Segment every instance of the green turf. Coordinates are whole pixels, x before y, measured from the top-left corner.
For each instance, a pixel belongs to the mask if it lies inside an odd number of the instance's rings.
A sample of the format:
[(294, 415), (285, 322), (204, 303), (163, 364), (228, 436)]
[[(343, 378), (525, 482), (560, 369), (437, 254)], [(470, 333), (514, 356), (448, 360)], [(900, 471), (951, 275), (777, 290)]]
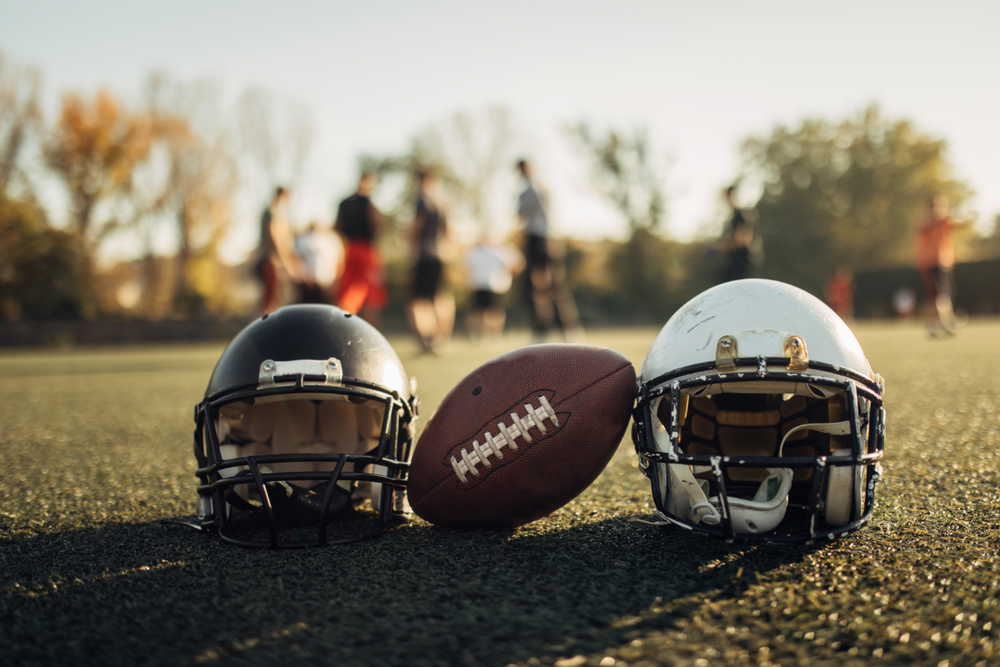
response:
[[(416, 520), (371, 543), (289, 552), (243, 550), (164, 520), (193, 514), (196, 482), (191, 451), (192, 407), (200, 398), (221, 345), (62, 352), (2, 352), (0, 365), (0, 664), (164, 664), (507, 665), (690, 664), (997, 664), (1000, 611), (998, 548), (1000, 541), (1000, 321), (970, 323), (954, 340), (931, 340), (916, 326), (858, 325), (859, 336), (876, 370), (887, 378), (888, 431), (884, 481), (878, 489), (876, 518), (866, 529), (824, 548), (725, 545), (675, 528), (637, 527), (626, 519), (651, 513), (651, 496), (627, 442), (595, 485), (554, 515), (516, 531), (452, 532)], [(396, 341), (408, 371), (418, 377), (425, 418), (461, 376), (502, 350), (479, 350), (459, 340), (444, 358), (419, 357), (410, 341)], [(591, 332), (590, 341), (619, 349), (639, 365), (655, 331)]]

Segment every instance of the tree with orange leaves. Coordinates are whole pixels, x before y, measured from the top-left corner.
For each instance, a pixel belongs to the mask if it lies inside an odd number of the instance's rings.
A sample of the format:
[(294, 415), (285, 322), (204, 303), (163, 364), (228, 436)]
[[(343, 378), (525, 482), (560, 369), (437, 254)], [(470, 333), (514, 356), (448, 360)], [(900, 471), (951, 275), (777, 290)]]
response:
[(112, 204), (131, 188), (135, 168), (149, 155), (154, 134), (153, 124), (147, 115), (129, 113), (108, 90), (101, 90), (90, 101), (72, 92), (64, 95), (59, 120), (44, 148), (46, 162), (63, 180), (69, 192), (71, 207), (71, 228), (91, 253), (108, 234), (133, 222), (111, 212), (103, 219), (97, 219), (99, 205), (106, 202)]
[(184, 84), (172, 80), (164, 72), (152, 74), (147, 82), (147, 108), (154, 127), (155, 141), (164, 151), (162, 155), (166, 179), (154, 206), (174, 219), (178, 239), (176, 284), (174, 291), (174, 312), (191, 314), (207, 307), (219, 307), (220, 283), (225, 279), (219, 270), (215, 248), (232, 222), (231, 201), (238, 182), (238, 176), (217, 111), (220, 91), (216, 85), (206, 81)]

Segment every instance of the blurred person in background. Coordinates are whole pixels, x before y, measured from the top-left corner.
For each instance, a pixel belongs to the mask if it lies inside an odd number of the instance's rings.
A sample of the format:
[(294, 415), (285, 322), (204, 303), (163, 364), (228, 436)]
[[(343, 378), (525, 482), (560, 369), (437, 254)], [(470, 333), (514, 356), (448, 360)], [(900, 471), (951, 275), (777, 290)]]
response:
[(333, 230), (342, 238), (344, 246), (344, 262), (343, 271), (337, 290), (337, 305), (348, 312), (359, 314), (370, 323), (378, 327), (380, 311), (386, 306), (387, 296), (383, 266), (376, 244), (381, 235), (383, 223), (381, 214), (371, 202), (370, 196), (379, 181), (375, 172), (363, 171), (360, 177), (356, 193), (340, 202)]
[(305, 232), (295, 238), (295, 248), (302, 262), (302, 282), (298, 285), (298, 303), (308, 303), (329, 304), (333, 303), (332, 289), (342, 268), (343, 251), (341, 242), (333, 232), (329, 225), (323, 225), (317, 221), (313, 221)]
[(533, 343), (545, 342), (553, 325), (561, 328), (566, 341), (582, 339), (582, 330), (573, 298), (565, 283), (565, 268), (562, 255), (552, 242), (543, 198), (533, 185), (531, 165), (523, 158), (516, 165), (523, 181), (523, 188), (518, 200), (518, 214), (524, 235), (525, 279), (525, 296), (532, 320)]
[(302, 276), (300, 260), (294, 250), (292, 233), (287, 217), (290, 194), (285, 187), (277, 187), (270, 204), (262, 214), (258, 267), (263, 286), (261, 314), (270, 313), (279, 307), (282, 281), (288, 277), (295, 283), (301, 282)]
[(904, 319), (909, 319), (913, 317), (917, 301), (915, 291), (907, 287), (904, 287), (897, 290), (892, 297), (892, 302), (893, 308), (899, 318)]
[(762, 245), (759, 238), (755, 233), (756, 212), (742, 209), (736, 203), (737, 185), (733, 184), (724, 190), (724, 199), (732, 212), (723, 237), (715, 247), (728, 256), (721, 282), (727, 282), (752, 277), (754, 271), (762, 262)]
[(512, 285), (513, 275), (523, 268), (524, 260), (521, 254), (514, 246), (507, 244), (500, 245), (491, 243), (488, 233), (483, 232), (475, 246), (470, 250), (465, 259), (469, 287), (472, 291), (472, 300), (467, 318), (467, 325), (470, 338), (477, 341), (495, 342), (501, 338), (505, 324), (506, 314), (504, 300)]
[(955, 319), (952, 300), (954, 296), (955, 286), (953, 272), (955, 261), (955, 233), (959, 226), (949, 215), (947, 198), (942, 195), (937, 195), (928, 200), (927, 214), (917, 223), (916, 244), (916, 261), (928, 299), (926, 327), (931, 336), (936, 336), (939, 331), (955, 334)]
[(413, 275), (411, 285), (411, 297), (407, 309), (408, 318), (424, 351), (434, 353), (439, 351), (449, 341), (453, 331), (455, 315), (455, 303), (451, 292), (446, 288), (442, 252), (448, 232), (447, 217), (440, 196), (440, 179), (436, 171), (428, 170), (417, 174), (418, 190), (413, 220), (410, 226), (408, 235), (413, 254)]
[(838, 268), (826, 283), (824, 290), (825, 300), (832, 310), (845, 320), (853, 318), (853, 298), (855, 290), (852, 271), (850, 267), (843, 266)]

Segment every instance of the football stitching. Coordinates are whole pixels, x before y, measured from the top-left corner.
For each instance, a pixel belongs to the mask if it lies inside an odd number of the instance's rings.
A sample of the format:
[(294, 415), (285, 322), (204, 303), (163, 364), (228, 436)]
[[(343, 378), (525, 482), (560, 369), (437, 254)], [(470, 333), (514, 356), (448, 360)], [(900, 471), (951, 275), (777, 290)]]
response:
[(516, 441), (521, 436), (527, 445), (534, 441), (528, 430), (533, 426), (537, 427), (543, 436), (548, 432), (544, 422), (547, 418), (555, 428), (559, 428), (559, 422), (556, 413), (543, 394), (538, 399), (540, 408), (536, 409), (529, 404), (524, 405), (526, 415), (523, 419), (514, 412), (510, 413), (512, 423), (509, 429), (501, 420), (497, 426), (499, 433), (495, 438), (487, 430), (482, 446), (475, 438), (471, 445), (471, 453), (465, 448), (461, 449), (459, 457), (451, 455), (451, 465), (460, 482), (465, 483), (468, 479), (467, 474), (480, 475), (476, 467), (480, 462), (489, 469), (492, 465), (488, 458), (493, 454), (499, 461), (504, 458), (501, 448), (506, 447), (515, 452), (518, 448)]

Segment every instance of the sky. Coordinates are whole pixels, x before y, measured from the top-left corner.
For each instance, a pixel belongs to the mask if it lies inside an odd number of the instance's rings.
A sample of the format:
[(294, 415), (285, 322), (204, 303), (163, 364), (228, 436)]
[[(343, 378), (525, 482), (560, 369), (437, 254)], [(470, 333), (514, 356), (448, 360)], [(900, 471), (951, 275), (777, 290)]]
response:
[[(778, 123), (795, 127), (806, 118), (844, 119), (876, 103), (889, 118), (910, 118), (922, 132), (945, 139), (955, 174), (976, 192), (969, 207), (986, 230), (1000, 211), (1000, 3), (987, 0), (932, 3), (842, 0), (836, 3), (774, 2), (531, 2), (475, 3), (451, 1), (283, 2), (176, 0), (169, 2), (0, 1), (0, 48), (10, 61), (42, 70), (48, 119), (55, 118), (60, 94), (68, 90), (90, 93), (106, 86), (127, 101), (138, 102), (148, 72), (165, 69), (177, 80), (212, 79), (234, 97), (248, 87), (260, 87), (309, 109), (316, 130), (306, 174), (296, 186), (293, 216), (299, 221), (331, 219), (336, 202), (354, 188), (358, 154), (403, 152), (414, 134), (429, 126), (445, 126), (458, 111), (481, 118), (492, 105), (509, 109), (513, 130), (510, 154), (529, 157), (551, 197), (553, 225), (561, 233), (593, 239), (624, 236), (626, 223), (597, 193), (581, 154), (563, 128), (584, 120), (597, 129), (647, 130), (669, 192), (665, 233), (682, 240), (718, 232), (725, 214), (718, 193), (740, 173), (740, 144), (749, 136), (767, 136)], [(250, 250), (266, 193), (244, 193), (236, 227), (225, 250), (234, 261)], [(492, 218), (499, 227), (513, 224), (517, 182), (511, 169), (492, 203)], [(54, 218), (66, 207), (53, 188), (48, 188)]]

